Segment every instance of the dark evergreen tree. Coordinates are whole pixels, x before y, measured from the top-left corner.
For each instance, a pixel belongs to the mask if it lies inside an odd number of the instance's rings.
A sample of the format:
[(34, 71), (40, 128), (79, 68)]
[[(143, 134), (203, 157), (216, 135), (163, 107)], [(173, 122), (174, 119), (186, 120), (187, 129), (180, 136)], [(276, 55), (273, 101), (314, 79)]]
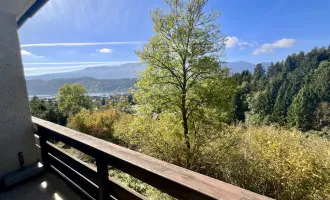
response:
[(265, 85), (266, 77), (266, 72), (264, 68), (260, 62), (259, 65), (258, 63), (254, 69), (252, 84), (252, 90), (255, 91), (259, 91), (263, 90), (263, 89)]
[(256, 65), (253, 76), (246, 71), (232, 75), (240, 86), (240, 92), (236, 98), (236, 105), (237, 109), (236, 116), (238, 120), (244, 121), (248, 114), (247, 122), (256, 124), (261, 123), (276, 123), (284, 126), (286, 125), (293, 126), (305, 131), (312, 129), (322, 129), (330, 118), (326, 109), (330, 103), (330, 46), (327, 48), (315, 48), (306, 54), (302, 51), (297, 54), (289, 55), (284, 61), (280, 62), (272, 63), (267, 70), (267, 76), (264, 67), (260, 64)]
[(267, 77), (268, 79), (274, 77), (278, 76), (280, 73), (281, 75), (283, 63), (276, 62), (275, 64), (271, 63), (272, 64), (268, 67), (267, 72)]

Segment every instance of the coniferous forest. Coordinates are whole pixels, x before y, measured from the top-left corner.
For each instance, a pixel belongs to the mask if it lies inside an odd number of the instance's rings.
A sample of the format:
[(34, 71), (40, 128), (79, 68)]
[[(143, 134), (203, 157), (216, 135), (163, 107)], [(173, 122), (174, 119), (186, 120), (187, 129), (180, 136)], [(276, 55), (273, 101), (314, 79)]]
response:
[(313, 48), (309, 53), (302, 52), (290, 55), (284, 60), (280, 62), (273, 63), (265, 70), (261, 64), (256, 65), (253, 73), (246, 71), (232, 75), (239, 85), (240, 91), (236, 98), (236, 119), (251, 124), (276, 124), (287, 127), (295, 127), (303, 131), (315, 130), (323, 134), (327, 134), (329, 124), (330, 114), (330, 47), (326, 48)]

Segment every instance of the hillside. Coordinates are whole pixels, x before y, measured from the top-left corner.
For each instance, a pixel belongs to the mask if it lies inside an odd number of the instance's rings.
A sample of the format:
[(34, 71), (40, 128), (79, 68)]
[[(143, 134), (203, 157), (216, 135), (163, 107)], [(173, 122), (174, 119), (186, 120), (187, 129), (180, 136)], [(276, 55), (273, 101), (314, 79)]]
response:
[(238, 74), (233, 75), (241, 85), (241, 92), (237, 98), (237, 118), (250, 124), (268, 124), (272, 123), (284, 126), (295, 127), (305, 131), (313, 130), (324, 131), (327, 135), (330, 123), (330, 61), (330, 46), (327, 48), (315, 48), (306, 53), (302, 51), (297, 54), (290, 54), (284, 61), (273, 63), (267, 68), (257, 65), (254, 70), (253, 74), (245, 72)]
[(134, 83), (135, 83), (136, 79), (132, 78), (132, 79), (128, 78), (120, 79), (107, 79), (99, 80), (94, 78), (86, 77), (79, 78), (71, 78), (61, 79), (43, 80), (39, 79), (31, 80), (27, 80), (27, 89), (29, 95), (41, 95), (56, 94), (59, 87), (65, 84), (75, 84), (73, 83), (81, 84), (87, 89), (89, 93), (96, 93), (119, 92), (127, 92), (129, 88), (133, 87)]
[(38, 75), (40, 76), (28, 76), (27, 75), (26, 80), (40, 79), (45, 80), (58, 79), (69, 78), (90, 77), (97, 79), (114, 79), (131, 78), (135, 78), (137, 74), (144, 70), (146, 66), (146, 64), (138, 63), (128, 63), (118, 66), (112, 66), (90, 67), (70, 72), (57, 73)]
[[(46, 74), (35, 76), (26, 76), (26, 80), (42, 79), (43, 80), (59, 79), (68, 78), (91, 77), (97, 79), (113, 79), (132, 78), (136, 78), (139, 73), (145, 69), (146, 64), (140, 63), (129, 63), (118, 66), (111, 66), (91, 67), (83, 69), (69, 72)], [(240, 72), (244, 70), (248, 70), (252, 73), (255, 66), (255, 64), (243, 61), (239, 61), (237, 62), (228, 62), (225, 64), (233, 73)], [(271, 63), (262, 63), (266, 69)]]

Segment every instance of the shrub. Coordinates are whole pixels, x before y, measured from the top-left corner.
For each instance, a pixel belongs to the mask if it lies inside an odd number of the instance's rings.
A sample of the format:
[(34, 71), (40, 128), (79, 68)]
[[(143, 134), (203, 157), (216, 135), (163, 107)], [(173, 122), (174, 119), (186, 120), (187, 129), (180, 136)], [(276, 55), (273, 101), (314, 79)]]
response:
[[(278, 199), (326, 199), (330, 198), (330, 142), (323, 138), (313, 135), (307, 135), (297, 130), (290, 130), (273, 126), (228, 126), (221, 131), (208, 126), (201, 127), (196, 133), (194, 144), (191, 150), (186, 150), (180, 128), (180, 124), (169, 115), (160, 115), (158, 120), (149, 119), (137, 117), (131, 125), (126, 128), (126, 137), (135, 145), (136, 149), (144, 153), (174, 164), (182, 166), (203, 174), (228, 182), (264, 195)], [(191, 160), (187, 163), (187, 156)]]
[(115, 110), (105, 110), (101, 111), (93, 112), (87, 110), (83, 110), (74, 116), (69, 118), (67, 126), (70, 128), (77, 130), (82, 132), (105, 140), (112, 141), (114, 137), (113, 136), (114, 131), (113, 128), (115, 122), (119, 120), (120, 114)]
[(115, 135), (122, 140), (126, 141), (136, 150), (165, 161), (170, 162), (182, 166), (186, 166), (187, 164), (186, 156), (187, 152), (183, 136), (182, 138), (181, 124), (177, 121), (173, 115), (167, 114), (163, 114), (159, 116), (159, 120), (155, 120), (151, 118), (142, 116), (131, 118), (126, 116), (126, 120), (120, 122), (116, 124)]
[[(305, 134), (297, 130), (291, 130), (274, 126), (247, 126), (241, 125), (216, 128), (207, 124), (201, 125), (191, 134), (192, 146), (190, 150), (186, 148), (179, 120), (175, 116), (175, 114), (165, 113), (158, 115), (157, 120), (150, 117), (138, 116), (117, 112), (113, 110), (91, 112), (83, 111), (75, 116), (70, 118), (68, 126), (88, 134), (111, 141), (160, 159), (230, 183), (264, 195), (278, 199), (330, 199), (330, 141), (319, 136)], [(133, 181), (120, 173), (114, 175), (123, 180), (129, 186), (154, 199), (162, 199), (163, 194), (144, 185), (138, 181)]]
[(224, 171), (225, 176), (223, 177), (226, 181), (256, 192), (279, 199), (326, 199), (330, 198), (330, 143), (329, 141), (316, 136), (305, 135), (298, 131), (294, 130), (289, 130), (272, 126), (251, 126), (247, 128), (241, 126), (237, 127), (231, 127), (225, 132), (241, 137), (239, 147), (226, 157), (228, 157), (219, 170)]

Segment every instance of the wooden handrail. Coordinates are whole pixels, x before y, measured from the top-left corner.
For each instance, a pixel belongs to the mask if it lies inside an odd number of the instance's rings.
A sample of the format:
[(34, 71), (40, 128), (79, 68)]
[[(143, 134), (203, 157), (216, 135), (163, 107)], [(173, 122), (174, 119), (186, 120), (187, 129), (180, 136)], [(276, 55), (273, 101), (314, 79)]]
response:
[[(105, 164), (112, 166), (139, 179), (172, 196), (179, 199), (187, 199), (191, 200), (196, 199), (246, 199), (248, 200), (253, 199), (264, 200), (269, 198), (241, 188), (201, 174), (189, 170), (131, 150), (103, 140), (91, 136), (47, 121), (32, 116), (33, 123), (37, 126), (37, 134), (45, 138), (51, 137), (77, 149), (97, 159), (103, 165), (98, 167), (103, 173), (107, 176), (103, 169)], [(110, 187), (109, 184), (99, 186), (99, 194), (97, 198), (103, 199), (102, 195), (108, 195), (107, 190), (102, 186)], [(117, 192), (115, 197), (122, 200), (121, 192)], [(101, 182), (106, 182), (102, 174), (100, 178), (95, 178)], [(135, 199), (141, 199), (142, 197), (137, 195)], [(52, 146), (48, 145), (46, 149), (48, 149)], [(45, 157), (45, 152), (41, 154)], [(70, 158), (65, 159), (70, 161)], [(133, 196), (137, 194), (134, 192)]]

